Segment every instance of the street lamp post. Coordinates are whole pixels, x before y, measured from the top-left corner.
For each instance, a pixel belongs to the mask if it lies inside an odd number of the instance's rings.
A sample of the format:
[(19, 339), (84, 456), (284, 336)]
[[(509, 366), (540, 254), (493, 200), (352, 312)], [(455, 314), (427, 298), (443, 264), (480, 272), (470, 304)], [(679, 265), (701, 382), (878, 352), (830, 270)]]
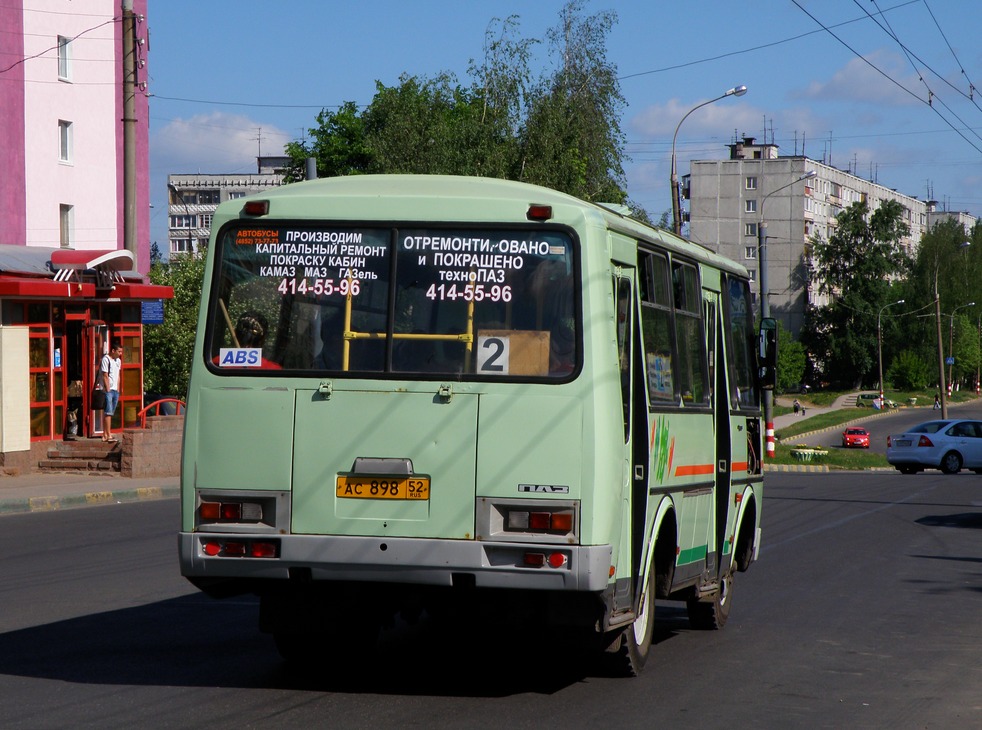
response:
[(953, 382), (953, 362), (954, 358), (953, 351), (953, 326), (954, 314), (958, 309), (970, 307), (975, 305), (974, 301), (967, 304), (958, 306), (953, 309), (950, 315), (949, 340), (949, 357), (952, 361), (949, 365), (947, 389), (951, 389)]
[[(766, 225), (763, 214), (764, 204), (770, 196), (793, 185), (816, 176), (817, 170), (811, 170), (792, 181), (775, 189), (762, 198), (759, 208), (759, 217), (757, 231), (758, 241), (757, 245), (761, 310), (761, 319), (770, 317), (770, 309), (768, 289), (766, 234)], [(775, 452), (773, 417), (773, 392), (769, 390), (764, 390), (764, 412), (766, 435), (766, 456), (773, 459)]]
[(673, 137), (671, 159), (671, 183), (673, 214), (673, 232), (677, 235), (681, 235), (681, 211), (679, 187), (676, 166), (676, 141), (680, 127), (687, 117), (700, 108), (730, 96), (742, 96), (747, 92), (747, 88), (744, 84), (730, 89), (720, 96), (701, 103), (689, 110), (678, 123)]
[(902, 304), (906, 301), (902, 299), (897, 301), (887, 304), (880, 308), (877, 317), (878, 356), (879, 372), (879, 398), (880, 408), (883, 409), (884, 403), (883, 368), (882, 357), (882, 343), (880, 317), (883, 311), (887, 308), (895, 305)]

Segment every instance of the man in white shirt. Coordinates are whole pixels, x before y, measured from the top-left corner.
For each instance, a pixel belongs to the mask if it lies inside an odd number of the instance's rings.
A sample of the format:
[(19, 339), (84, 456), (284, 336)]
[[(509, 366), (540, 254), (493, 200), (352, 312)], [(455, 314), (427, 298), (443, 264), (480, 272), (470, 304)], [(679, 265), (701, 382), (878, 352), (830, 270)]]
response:
[(109, 353), (103, 356), (100, 367), (100, 377), (106, 396), (106, 406), (104, 412), (104, 424), (102, 440), (108, 442), (115, 442), (116, 438), (111, 435), (111, 423), (119, 398), (119, 384), (121, 364), (121, 357), (123, 353), (123, 347), (117, 343), (111, 349)]

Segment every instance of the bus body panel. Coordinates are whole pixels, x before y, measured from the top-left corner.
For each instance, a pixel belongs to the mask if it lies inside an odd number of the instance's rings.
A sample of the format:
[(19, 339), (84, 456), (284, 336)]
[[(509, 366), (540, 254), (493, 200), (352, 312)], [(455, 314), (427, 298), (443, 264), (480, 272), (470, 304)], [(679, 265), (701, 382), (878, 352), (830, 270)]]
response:
[[(292, 531), (297, 534), (385, 535), (471, 539), (474, 533), (475, 467), (478, 397), (459, 393), (448, 399), (440, 398), (433, 383), (426, 392), (354, 391), (335, 389), (329, 398), (310, 390), (298, 390), (295, 433)], [(336, 489), (337, 477), (352, 472), (356, 458), (408, 459), (414, 474), (430, 478), (429, 499), (407, 499), (365, 498)], [(372, 481), (386, 481), (385, 474)]]

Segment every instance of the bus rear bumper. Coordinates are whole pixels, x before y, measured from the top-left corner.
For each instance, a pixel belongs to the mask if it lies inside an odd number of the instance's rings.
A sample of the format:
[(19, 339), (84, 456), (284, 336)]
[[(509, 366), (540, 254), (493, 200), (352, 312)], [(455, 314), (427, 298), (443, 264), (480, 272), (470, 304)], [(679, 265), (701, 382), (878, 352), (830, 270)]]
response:
[[(443, 540), (434, 539), (289, 535), (235, 535), (227, 533), (179, 533), (179, 556), (182, 575), (196, 584), (229, 581), (246, 584), (251, 581), (287, 580), (301, 576), (312, 581), (345, 581), (449, 586), (464, 583), (480, 588), (494, 588), (596, 592), (606, 590), (611, 580), (611, 545), (582, 546)], [(266, 558), (249, 557), (253, 541), (276, 545), (276, 557)], [(207, 554), (206, 545), (211, 552), (229, 543), (236, 543), (235, 555)], [(541, 561), (537, 567), (528, 563)], [(237, 545), (245, 543), (244, 551)]]

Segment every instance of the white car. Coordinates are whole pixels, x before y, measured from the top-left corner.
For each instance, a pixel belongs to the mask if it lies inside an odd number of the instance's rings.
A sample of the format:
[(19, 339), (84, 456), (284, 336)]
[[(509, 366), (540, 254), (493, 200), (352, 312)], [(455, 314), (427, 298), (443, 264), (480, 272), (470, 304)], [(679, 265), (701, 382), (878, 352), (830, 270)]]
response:
[(892, 434), (887, 437), (886, 460), (904, 474), (913, 474), (928, 468), (940, 469), (944, 474), (956, 474), (964, 467), (982, 475), (982, 420), (930, 420), (900, 434)]

